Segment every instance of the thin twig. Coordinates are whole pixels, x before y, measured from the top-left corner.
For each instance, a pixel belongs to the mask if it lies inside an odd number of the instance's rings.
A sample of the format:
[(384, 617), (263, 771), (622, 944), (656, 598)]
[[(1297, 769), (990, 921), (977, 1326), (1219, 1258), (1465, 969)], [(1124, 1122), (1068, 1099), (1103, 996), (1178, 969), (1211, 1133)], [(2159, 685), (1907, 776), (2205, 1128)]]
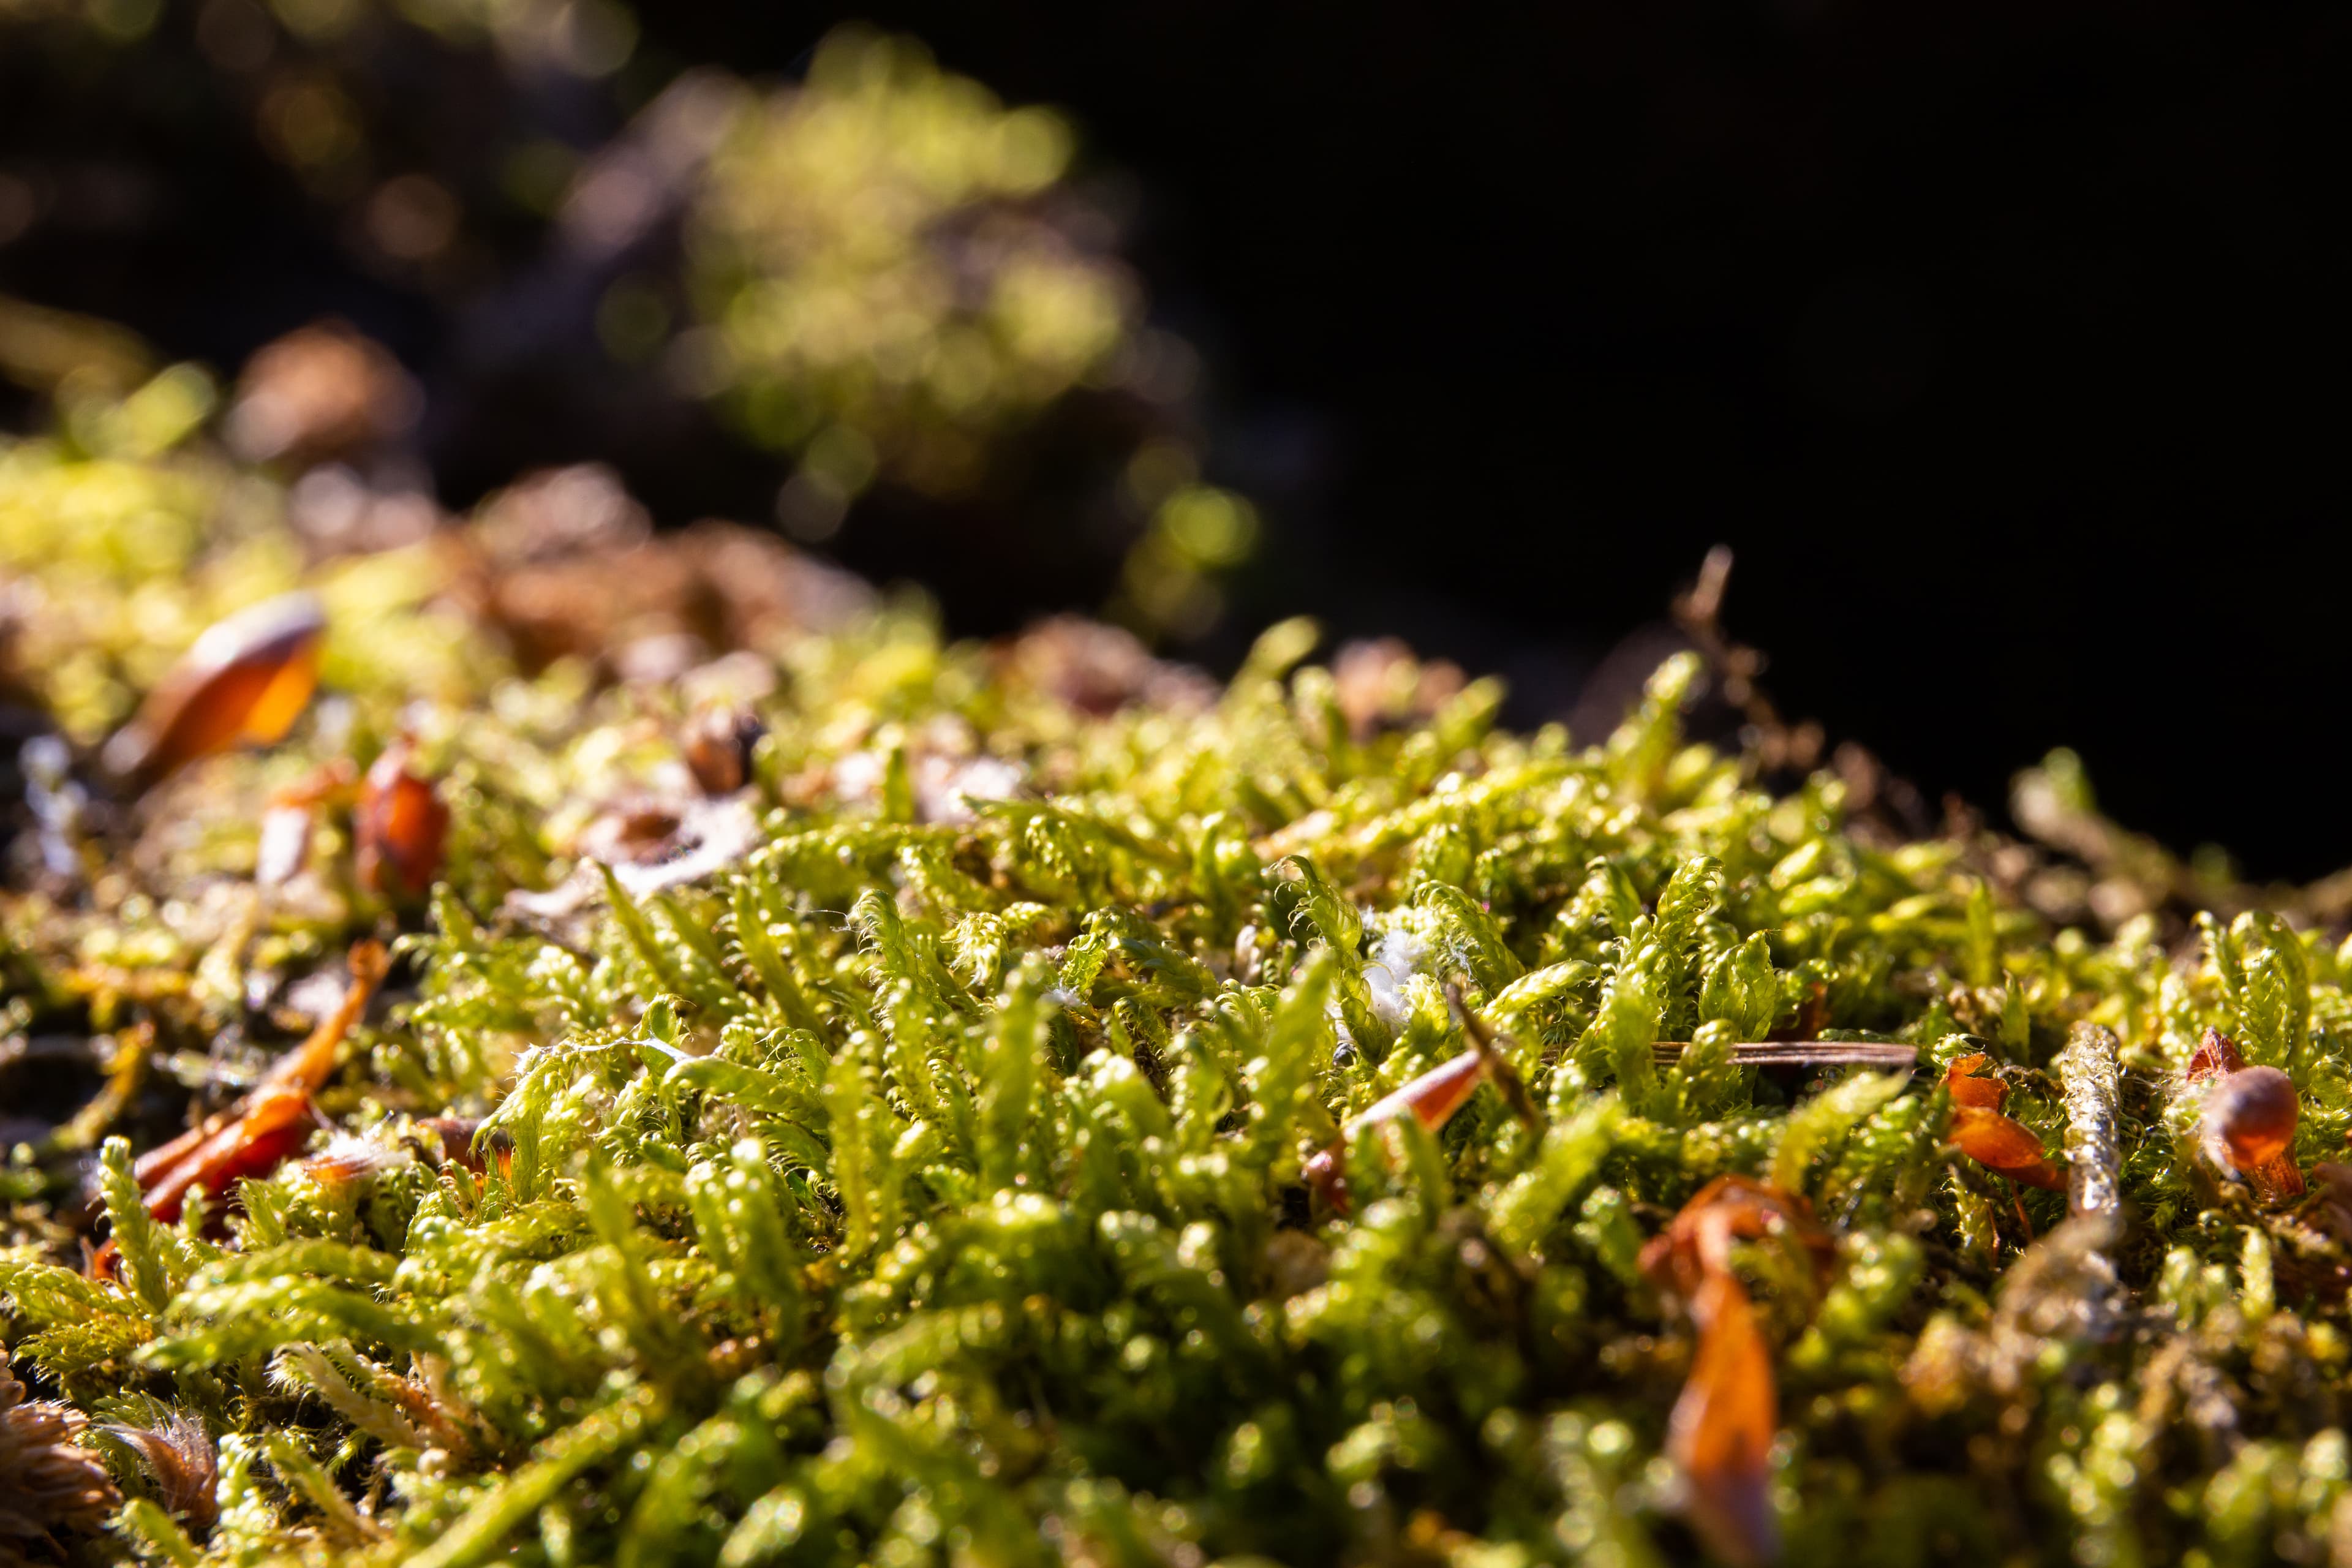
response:
[(1485, 1021), (1476, 1017), (1462, 1000), (1459, 984), (1450, 981), (1444, 987), (1450, 1006), (1461, 1023), (1471, 1047), (1486, 1059), (1487, 1074), (1516, 1114), (1528, 1126), (1541, 1131), (1545, 1122), (1523, 1081), (1499, 1049), (1497, 1035)]
[(2070, 1226), (2095, 1225), (2102, 1229), (2086, 1239), (2080, 1264), (2085, 1326), (2095, 1333), (2109, 1328), (2118, 1281), (2112, 1248), (2120, 1236), (2123, 1217), (2117, 1133), (2119, 1089), (2118, 1038), (2112, 1029), (2085, 1022), (2075, 1023), (2056, 1063), (2068, 1120), (2065, 1142), (2071, 1168), (2068, 1186)]
[[(1798, 1041), (1733, 1043), (1727, 1048), (1735, 1064), (1748, 1066), (1839, 1066), (1854, 1065), (1890, 1068), (1909, 1068), (1916, 1066), (1917, 1047), (1895, 1043)], [(1654, 1054), (1661, 1063), (1675, 1061), (1688, 1047), (1688, 1042), (1663, 1041), (1654, 1044)]]
[(1759, 679), (1766, 663), (1760, 651), (1732, 639), (1724, 630), (1719, 618), (1734, 558), (1728, 545), (1717, 544), (1707, 552), (1696, 584), (1673, 602), (1674, 617), (1715, 672), (1724, 700), (1738, 710), (1755, 732), (1757, 757), (1767, 769), (1811, 770), (1818, 759), (1823, 738), (1820, 726), (1810, 721), (1790, 726), (1765, 693)]
[(2119, 1079), (2117, 1036), (2109, 1028), (2087, 1023), (2077, 1023), (2056, 1061), (2068, 1118), (2066, 1145), (2071, 1164), (2068, 1207), (2073, 1214), (2116, 1214), (2121, 1204), (2117, 1133)]

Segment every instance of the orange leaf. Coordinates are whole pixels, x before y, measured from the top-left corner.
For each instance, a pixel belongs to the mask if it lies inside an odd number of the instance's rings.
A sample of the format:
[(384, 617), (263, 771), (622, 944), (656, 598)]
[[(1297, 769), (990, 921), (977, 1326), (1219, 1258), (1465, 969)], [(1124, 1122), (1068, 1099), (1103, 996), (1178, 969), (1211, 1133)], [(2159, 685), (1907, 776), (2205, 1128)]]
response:
[(236, 1180), (267, 1174), (306, 1142), (312, 1126), (310, 1096), (331, 1075), (342, 1039), (357, 1022), (389, 965), (385, 950), (373, 941), (353, 946), (349, 959), (352, 982), (334, 1012), (320, 1022), (304, 1044), (279, 1059), (251, 1092), (235, 1106), (138, 1160), (133, 1169), (150, 1212), (166, 1222), (178, 1219), (187, 1192), (199, 1184), (216, 1194), (226, 1194)]
[(1825, 1273), (1832, 1253), (1832, 1241), (1814, 1223), (1804, 1199), (1747, 1176), (1720, 1176), (1702, 1188), (1643, 1250), (1640, 1267), (1664, 1289), (1686, 1300), (1700, 1334), (1690, 1376), (1669, 1420), (1668, 1454), (1685, 1474), (1690, 1522), (1716, 1557), (1742, 1568), (1776, 1557), (1779, 1542), (1768, 1490), (1769, 1449), (1777, 1428), (1777, 1399), (1770, 1355), (1743, 1285), (1729, 1268), (1732, 1241), (1778, 1233), (1792, 1238), (1809, 1252), (1817, 1273)]
[(2042, 1142), (2030, 1129), (1998, 1111), (1964, 1103), (1954, 1105), (1949, 1134), (1952, 1141), (1969, 1158), (2017, 1182), (2050, 1190), (2063, 1190), (2065, 1184), (2064, 1174), (2048, 1160)]
[(1496, 1061), (1483, 1047), (1466, 1051), (1416, 1078), (1352, 1118), (1343, 1131), (1343, 1142), (1312, 1155), (1301, 1171), (1311, 1188), (1335, 1213), (1347, 1214), (1350, 1205), (1344, 1176), (1344, 1146), (1360, 1129), (1401, 1119), (1409, 1113), (1432, 1131), (1441, 1130), (1471, 1097)]
[(434, 785), (409, 769), (412, 748), (404, 741), (386, 748), (364, 778), (354, 816), (358, 880), (369, 891), (386, 898), (415, 897), (428, 890), (441, 866), (450, 816), (449, 809), (437, 798)]
[(151, 693), (133, 721), (109, 742), (103, 760), (118, 774), (150, 783), (193, 761), (246, 743), (269, 744), (283, 737), (308, 703), (314, 688), (326, 626), (323, 610), (310, 595), (297, 593), (264, 602), (209, 626)]
[(1981, 1053), (1957, 1058), (1948, 1068), (1945, 1085), (1953, 1103), (1999, 1111), (2005, 1100), (2007, 1088), (1996, 1078), (1975, 1076), (1991, 1065), (1990, 1058)]
[(1681, 1468), (1689, 1489), (1688, 1515), (1692, 1524), (1715, 1556), (1743, 1568), (1777, 1557), (1780, 1541), (1769, 1498), (1769, 1458), (1777, 1426), (1777, 1396), (1770, 1356), (1746, 1291), (1733, 1274), (1710, 1273), (1692, 1300), (1692, 1314), (1700, 1325), (1700, 1338), (1690, 1375), (1670, 1418), (1666, 1454)]
[(199, 1184), (217, 1195), (228, 1193), (233, 1184), (247, 1177), (267, 1175), (306, 1142), (315, 1124), (308, 1091), (281, 1089), (259, 1091), (234, 1121), (217, 1130), (142, 1194), (149, 1211), (158, 1219), (171, 1223), (180, 1217), (187, 1193)]

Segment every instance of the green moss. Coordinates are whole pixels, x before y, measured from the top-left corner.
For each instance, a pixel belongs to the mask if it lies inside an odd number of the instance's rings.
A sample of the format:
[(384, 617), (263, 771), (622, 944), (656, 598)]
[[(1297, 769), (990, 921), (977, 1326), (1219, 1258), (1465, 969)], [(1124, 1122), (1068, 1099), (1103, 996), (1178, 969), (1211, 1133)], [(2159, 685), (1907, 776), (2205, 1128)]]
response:
[[(1422, 704), (1409, 678), (1368, 691), (1309, 663), (1311, 628), (1280, 625), (1222, 692), (1129, 651), (1129, 701), (1102, 712), (1098, 635), (1063, 626), (996, 650), (942, 643), (919, 605), (867, 599), (782, 621), (684, 683), (607, 684), (582, 655), (527, 676), (508, 627), (465, 598), (440, 550), (307, 565), (272, 487), (186, 445), (126, 457), (29, 443), (0, 452), (0, 518), (39, 518), (6, 558), (37, 605), (15, 677), (90, 743), (209, 614), (301, 581), (341, 583), (327, 695), (283, 747), (204, 762), (122, 815), (66, 830), (84, 874), (17, 878), (0, 906), (8, 1041), (110, 1036), (115, 1083), (75, 1131), (10, 1163), (0, 1318), (17, 1370), (103, 1423), (202, 1422), (218, 1517), (168, 1519), (165, 1480), (120, 1451), (120, 1533), (75, 1547), (179, 1561), (944, 1563), (1454, 1561), (1465, 1566), (1694, 1556), (1663, 1446), (1693, 1333), (1643, 1277), (1642, 1247), (1706, 1180), (1747, 1173), (1807, 1197), (1835, 1241), (1824, 1286), (1762, 1246), (1742, 1254), (1780, 1368), (1772, 1498), (1794, 1561), (2314, 1561), (2344, 1530), (2345, 1238), (2329, 1206), (2265, 1208), (2203, 1156), (2183, 1068), (2207, 1025), (2295, 1080), (2303, 1165), (2329, 1158), (2352, 1125), (2352, 997), (2306, 898), (2203, 882), (2101, 821), (2063, 758), (2028, 782), (2073, 858), (1974, 834), (1907, 841), (1829, 773), (1766, 782), (1762, 758), (1686, 742), (1680, 716), (1706, 671), (1677, 657), (1612, 736), (1504, 732), (1487, 683)], [(355, 1178), (296, 1163), (169, 1226), (143, 1217), (121, 1142), (97, 1167), (124, 1263), (119, 1286), (74, 1269), (89, 1148), (110, 1130), (151, 1145), (282, 1046), (290, 985), (402, 919), (404, 968), (320, 1104), (376, 1152)], [(337, 756), (364, 766), (404, 726), (456, 816), (442, 884), (425, 910), (387, 909), (352, 881), (347, 814), (327, 811), (303, 876), (267, 893), (250, 881), (261, 803)], [(2079, 1024), (2115, 1030), (2122, 1218), (2066, 1220), (2064, 1194), (2015, 1190), (1948, 1146), (1941, 1063), (1979, 1050), (2015, 1069), (2006, 1110), (2059, 1151), (2084, 1070), (2059, 1059)], [(1466, 1046), (1449, 983), (1530, 1090), (1537, 1125), (1485, 1089), (1441, 1131), (1349, 1119)], [(730, 689), (763, 722), (743, 796), (703, 800), (682, 763), (692, 706)], [(1733, 1044), (1784, 1037), (1916, 1043), (1920, 1074), (1743, 1064)], [(703, 844), (664, 870), (597, 837), (627, 811), (667, 813)], [(438, 1114), (481, 1118), (479, 1166), (425, 1156)], [(1342, 1147), (1351, 1208), (1333, 1213), (1301, 1167)]]

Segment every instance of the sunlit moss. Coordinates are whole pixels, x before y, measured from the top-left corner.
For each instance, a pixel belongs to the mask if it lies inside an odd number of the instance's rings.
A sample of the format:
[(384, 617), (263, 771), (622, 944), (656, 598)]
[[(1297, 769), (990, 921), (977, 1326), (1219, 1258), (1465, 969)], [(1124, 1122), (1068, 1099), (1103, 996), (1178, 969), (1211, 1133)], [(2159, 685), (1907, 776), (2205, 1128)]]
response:
[[(1381, 648), (1314, 665), (1312, 627), (1277, 625), (1221, 689), (1101, 628), (1060, 622), (994, 648), (942, 642), (921, 605), (877, 599), (776, 545), (745, 546), (717, 587), (682, 540), (530, 541), (530, 506), (591, 505), (593, 478), (509, 498), (396, 552), (310, 562), (274, 489), (194, 438), (130, 456), (58, 438), (0, 448), (0, 515), (20, 620), (5, 673), (80, 744), (18, 843), (63, 844), (66, 865), (18, 856), (0, 903), (0, 1054), (106, 1037), (89, 1110), (1, 1170), (0, 1321), (17, 1371), (92, 1419), (195, 1445), (206, 1505), (177, 1504), (148, 1447), (96, 1439), (129, 1501), (80, 1551), (214, 1562), (1032, 1563), (1681, 1560), (1696, 1553), (1665, 1431), (1694, 1342), (1644, 1255), (1675, 1210), (1718, 1176), (1768, 1181), (1822, 1226), (1821, 1268), (1764, 1241), (1727, 1248), (1771, 1350), (1780, 1397), (1769, 1498), (1793, 1561), (1864, 1549), (1874, 1563), (2314, 1560), (2341, 1531), (2347, 1198), (2322, 1165), (2352, 1126), (2344, 963), (2294, 895), (2285, 921), (2220, 884), (2205, 922), (2153, 851), (2099, 863), (2089, 795), (2056, 763), (2039, 777), (2084, 850), (2059, 860), (1981, 833), (1915, 840), (1856, 805), (1852, 773), (1769, 779), (1760, 755), (1690, 742), (1683, 724), (1706, 666), (1671, 659), (1612, 735), (1497, 729), (1499, 689)], [(133, 802), (76, 763), (210, 615), (300, 584), (321, 595), (334, 627), (319, 700), (283, 745), (202, 760)], [(317, 1101), (339, 1142), (169, 1226), (145, 1216), (130, 1151), (253, 1079), (360, 935), (400, 925), (405, 969)], [(453, 814), (441, 882), (425, 908), (387, 904), (354, 881), (349, 806), (323, 805), (299, 874), (266, 889), (252, 876), (266, 803), (342, 761), (363, 767), (400, 733)], [(2063, 1161), (2083, 1024), (2113, 1027), (2120, 1213), (2068, 1217), (2064, 1194), (2016, 1189), (1948, 1144), (1947, 1063), (1979, 1052), (2006, 1072), (2002, 1110)], [(2188, 1061), (2209, 1025), (2294, 1079), (2310, 1201), (2270, 1207), (2203, 1152)], [(1358, 1118), (1466, 1046), (1449, 984), (1528, 1091), (1529, 1118), (1484, 1089), (1442, 1130)], [(1916, 1046), (1921, 1071), (1751, 1066), (1734, 1047), (1784, 1039)], [(2130, 919), (2059, 927), (2033, 905), (2053, 870), (2132, 880)], [(1179, 483), (1169, 533), (1211, 550), (1242, 524)], [(748, 595), (770, 612), (663, 621), (645, 591)], [(85, 1181), (122, 1257), (115, 1281), (78, 1268)], [(642, 644), (702, 626), (688, 668), (630, 677)], [(1334, 1147), (1345, 1157), (1346, 1210), (1305, 1173)], [(522, 651), (569, 609), (582, 635), (544, 661)], [(484, 1121), (459, 1158), (430, 1117)], [(695, 740), (749, 746), (718, 774)]]

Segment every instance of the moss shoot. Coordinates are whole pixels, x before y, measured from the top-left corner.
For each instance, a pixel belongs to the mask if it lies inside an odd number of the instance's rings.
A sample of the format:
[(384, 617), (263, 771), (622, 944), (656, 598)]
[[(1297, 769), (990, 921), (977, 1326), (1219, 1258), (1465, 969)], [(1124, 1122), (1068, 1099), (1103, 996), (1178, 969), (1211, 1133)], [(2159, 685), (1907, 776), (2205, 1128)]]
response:
[[(1718, 744), (1692, 740), (1693, 702), (1747, 684), (1709, 616), (1610, 735), (1499, 730), (1500, 689), (1374, 647), (1318, 665), (1314, 627), (1276, 625), (1222, 689), (1100, 626), (1058, 621), (993, 647), (944, 642), (919, 600), (877, 594), (748, 531), (646, 537), (608, 477), (570, 470), (377, 550), (306, 532), (276, 481), (217, 454), (202, 377), (182, 371), (0, 453), (9, 792), (0, 927), (0, 1334), (23, 1392), (0, 1400), (0, 1561), (922, 1566), (1691, 1562), (2314, 1563), (2352, 1550), (2347, 1411), (2352, 1030), (2339, 889), (2250, 889), (2120, 831), (2063, 753), (2020, 781), (2021, 842), (1959, 815), (1929, 824), (1858, 751), (1815, 769), (1769, 711)], [(298, 589), (319, 605), (318, 689), (283, 739), (119, 777), (103, 753), (207, 625)], [(393, 943), (374, 1006), (337, 1021), (357, 952)]]

